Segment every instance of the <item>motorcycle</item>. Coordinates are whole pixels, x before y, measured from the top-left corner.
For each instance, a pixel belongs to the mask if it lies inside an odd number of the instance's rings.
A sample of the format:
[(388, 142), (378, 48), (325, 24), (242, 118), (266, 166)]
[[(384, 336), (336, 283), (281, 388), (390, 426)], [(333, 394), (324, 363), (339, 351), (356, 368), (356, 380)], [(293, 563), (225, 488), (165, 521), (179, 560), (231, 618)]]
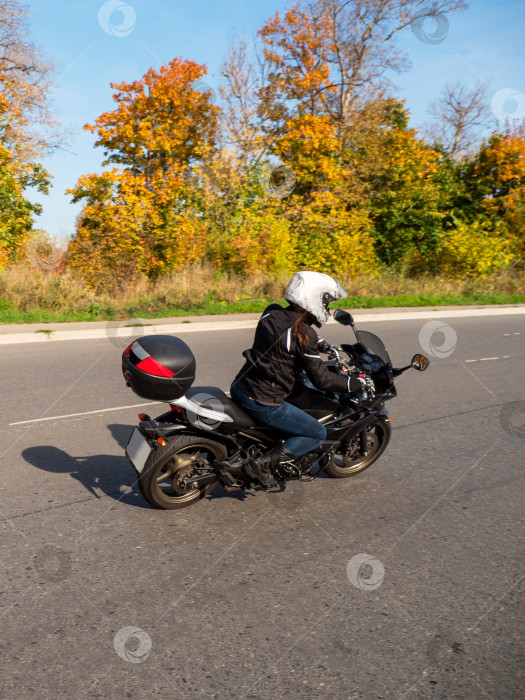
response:
[[(184, 365), (187, 378), (176, 393), (178, 398), (169, 399), (170, 410), (153, 419), (147, 414), (139, 414), (140, 423), (133, 431), (126, 448), (126, 455), (137, 475), (139, 489), (148, 503), (159, 509), (177, 509), (189, 506), (207, 495), (220, 483), (228, 494), (252, 488), (255, 484), (243, 468), (247, 461), (270, 449), (288, 435), (271, 427), (259, 425), (219, 388), (208, 386), (186, 387), (195, 377), (187, 368), (191, 365), (191, 351), (181, 340), (170, 336), (161, 336), (166, 342), (155, 359), (146, 349), (159, 346), (159, 336), (147, 336), (132, 342), (123, 354), (123, 372), (127, 383), (138, 395), (148, 398), (166, 397), (174, 389), (163, 388), (160, 394), (144, 388), (132, 379), (139, 368), (166, 383), (185, 373), (167, 369), (175, 351), (182, 346), (190, 358)], [(351, 314), (339, 309), (334, 312), (334, 319), (344, 326), (351, 326), (357, 342), (336, 347), (320, 339), (318, 350), (328, 358), (324, 361), (329, 371), (367, 378), (366, 390), (352, 394), (327, 393), (316, 389), (303, 372), (298, 373), (293, 393), (286, 399), (324, 424), (328, 433), (325, 442), (309, 454), (278, 465), (272, 472), (279, 483), (294, 479), (310, 481), (322, 471), (333, 478), (346, 478), (361, 472), (377, 461), (384, 452), (391, 438), (391, 421), (384, 403), (397, 395), (394, 380), (410, 368), (424, 372), (430, 361), (419, 353), (414, 355), (409, 366), (394, 368), (384, 344), (376, 334), (356, 329)], [(178, 343), (173, 352), (168, 342)]]

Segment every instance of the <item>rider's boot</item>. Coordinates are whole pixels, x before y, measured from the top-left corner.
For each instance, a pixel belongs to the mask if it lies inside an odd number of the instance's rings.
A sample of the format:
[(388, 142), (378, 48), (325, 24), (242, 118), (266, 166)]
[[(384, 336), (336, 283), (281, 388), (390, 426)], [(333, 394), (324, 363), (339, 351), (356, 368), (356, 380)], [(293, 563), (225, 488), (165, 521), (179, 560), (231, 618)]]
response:
[(255, 479), (266, 489), (278, 485), (271, 472), (272, 467), (276, 466), (280, 462), (290, 461), (295, 459), (295, 455), (286, 448), (283, 444), (279, 444), (268, 452), (250, 460), (245, 467), (246, 472)]

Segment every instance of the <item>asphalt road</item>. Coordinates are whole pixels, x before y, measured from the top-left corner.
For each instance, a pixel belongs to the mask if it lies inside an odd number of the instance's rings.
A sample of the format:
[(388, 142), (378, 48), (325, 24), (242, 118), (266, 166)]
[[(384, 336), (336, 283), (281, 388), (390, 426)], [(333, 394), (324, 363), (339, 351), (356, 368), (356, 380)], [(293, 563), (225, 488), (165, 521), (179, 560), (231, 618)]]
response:
[[(6, 346), (0, 349), (2, 436), (0, 451), (0, 699), (21, 698), (212, 698), (231, 699), (329, 698), (337, 700), (389, 698), (513, 699), (523, 697), (523, 549), (521, 537), (525, 435), (525, 315), (484, 319), (453, 318), (441, 333), (417, 320), (368, 323), (363, 327), (382, 336), (396, 365), (406, 364), (423, 343), (432, 354), (428, 372), (411, 371), (398, 380), (398, 398), (389, 404), (395, 432), (384, 456), (361, 475), (345, 480), (321, 478), (309, 484), (291, 483), (282, 495), (253, 491), (243, 500), (226, 496), (220, 487), (198, 504), (179, 512), (156, 511), (140, 495), (122, 450), (140, 408), (123, 408), (143, 401), (126, 389), (120, 371), (120, 347), (107, 339)], [(186, 335), (199, 365), (196, 384), (215, 384), (227, 390), (253, 335), (251, 330)], [(332, 342), (345, 342), (350, 330), (330, 325), (324, 336)], [(153, 415), (164, 410), (161, 404), (148, 408)]]

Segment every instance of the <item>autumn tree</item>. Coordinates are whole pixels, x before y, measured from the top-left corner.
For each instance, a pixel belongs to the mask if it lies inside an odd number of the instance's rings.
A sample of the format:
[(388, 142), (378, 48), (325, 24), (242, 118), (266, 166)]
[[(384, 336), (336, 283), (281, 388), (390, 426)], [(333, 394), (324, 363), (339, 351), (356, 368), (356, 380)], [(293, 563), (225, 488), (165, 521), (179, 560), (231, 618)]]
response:
[(79, 217), (75, 236), (69, 247), (70, 266), (79, 270), (90, 283), (117, 284), (136, 274), (154, 276), (170, 269), (176, 269), (201, 257), (204, 252), (204, 226), (195, 201), (194, 168), (201, 160), (212, 157), (217, 126), (217, 108), (212, 104), (209, 93), (194, 88), (193, 84), (206, 73), (205, 67), (191, 61), (176, 58), (158, 71), (151, 69), (139, 80), (129, 83), (112, 84), (116, 109), (102, 115), (85, 129), (97, 134), (96, 146), (104, 149), (105, 165), (115, 164), (119, 167), (100, 175), (85, 175), (70, 192), (74, 200), (86, 203)]
[[(301, 262), (320, 267), (346, 264), (349, 270), (362, 255), (368, 259), (368, 270), (373, 269), (377, 252), (383, 262), (389, 264), (403, 260), (420, 261), (438, 245), (438, 232), (443, 224), (445, 203), (440, 193), (440, 178), (447, 179), (437, 163), (441, 155), (423, 144), (414, 130), (408, 130), (406, 113), (388, 95), (390, 75), (408, 67), (403, 53), (397, 49), (396, 39), (400, 32), (419, 20), (466, 7), (461, 0), (426, 2), (419, 0), (311, 0), (292, 4), (283, 14), (277, 13), (259, 30), (260, 49), (251, 57), (245, 44), (235, 45), (224, 67), (227, 129), (242, 164), (254, 164), (271, 154), (293, 169), (298, 180), (292, 196), (284, 203), (283, 214), (291, 221), (291, 230), (303, 230), (294, 249), (299, 250)], [(337, 242), (327, 232), (338, 231)], [(299, 226), (301, 217), (309, 225)]]
[(155, 276), (207, 258), (216, 268), (248, 274), (260, 271), (278, 273), (304, 267), (342, 274), (380, 273), (384, 266), (399, 266), (412, 272), (445, 270), (453, 275), (487, 274), (513, 262), (523, 226), (522, 133), (491, 140), (475, 157), (469, 147), (482, 116), (483, 89), (471, 91), (449, 88), (441, 120), (444, 132), (429, 145), (409, 123), (409, 114), (402, 100), (392, 97), (391, 75), (408, 67), (395, 39), (414, 22), (465, 7), (461, 0), (305, 0), (270, 18), (260, 30), (255, 52), (241, 41), (234, 46), (223, 67), (222, 109), (213, 106), (209, 94), (194, 87), (206, 68), (180, 58), (132, 83), (113, 84), (116, 108), (85, 127), (97, 135), (96, 145), (104, 149), (106, 172), (82, 177), (70, 194), (84, 205), (70, 249), (70, 263), (93, 286), (113, 286), (138, 275)]
[(102, 165), (116, 163), (134, 172), (143, 174), (147, 185), (153, 177), (184, 172), (192, 161), (200, 159), (209, 149), (215, 138), (217, 108), (212, 105), (208, 92), (193, 89), (192, 84), (205, 74), (205, 68), (191, 61), (183, 61), (176, 58), (157, 72), (152, 67), (140, 80), (130, 83), (110, 84), (116, 91), (112, 97), (118, 105), (114, 111), (103, 114), (91, 125), (86, 125), (86, 130), (97, 133), (98, 137), (95, 146), (102, 147), (107, 158)]
[(46, 193), (49, 185), (49, 175), (37, 161), (42, 152), (56, 143), (53, 137), (55, 126), (48, 107), (48, 97), (51, 84), (52, 67), (29, 37), (27, 10), (17, 0), (0, 0), (0, 267), (8, 262), (25, 259), (24, 249), (33, 229), (33, 216), (41, 211), (40, 206), (33, 204), (26, 198), (25, 190), (32, 187)]
[(485, 217), (492, 221), (502, 220), (510, 236), (515, 240), (516, 257), (525, 256), (525, 125), (519, 125), (501, 134), (494, 134), (483, 145), (472, 163), (464, 172), (467, 179), (466, 187), (472, 214)]
[(6, 107), (0, 127), (0, 139), (10, 149), (17, 160), (31, 159), (57, 144), (56, 139), (56, 123), (49, 109), (49, 96), (53, 83), (53, 74), (54, 66), (31, 40), (29, 34), (29, 14), (27, 8), (16, 0), (0, 0), (0, 91), (5, 100)]
[(26, 261), (25, 247), (33, 232), (33, 216), (40, 213), (41, 209), (40, 205), (31, 203), (26, 197), (24, 190), (29, 187), (35, 187), (42, 192), (47, 192), (48, 180), (46, 173), (40, 166), (30, 165), (23, 168), (14, 162), (11, 152), (0, 144), (0, 270), (9, 262)]
[(404, 53), (397, 48), (395, 40), (400, 32), (419, 20), (465, 8), (464, 0), (305, 0), (291, 5), (283, 15), (276, 13), (258, 32), (262, 45), (252, 57), (242, 43), (235, 46), (223, 68), (226, 84), (224, 95), (232, 115), (228, 121), (232, 141), (240, 147), (245, 143), (253, 144), (253, 137), (246, 140), (247, 135), (259, 131), (267, 135), (263, 147), (271, 147), (273, 140), (286, 131), (288, 119), (302, 115), (317, 116), (327, 115), (336, 126), (343, 147), (352, 114), (365, 102), (378, 97), (389, 84), (389, 74), (409, 68)]

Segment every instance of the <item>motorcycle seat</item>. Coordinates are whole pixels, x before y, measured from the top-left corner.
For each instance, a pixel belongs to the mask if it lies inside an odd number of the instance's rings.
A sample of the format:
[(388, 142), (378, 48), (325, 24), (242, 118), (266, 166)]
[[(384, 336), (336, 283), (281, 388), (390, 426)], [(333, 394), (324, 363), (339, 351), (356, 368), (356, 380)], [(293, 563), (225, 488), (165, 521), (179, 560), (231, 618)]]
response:
[(219, 409), (218, 402), (225, 415), (229, 416), (237, 426), (245, 428), (254, 427), (255, 423), (253, 419), (236, 403), (230, 398), (220, 388), (209, 386), (200, 386), (191, 388), (185, 393), (186, 397), (202, 407), (215, 410)]

